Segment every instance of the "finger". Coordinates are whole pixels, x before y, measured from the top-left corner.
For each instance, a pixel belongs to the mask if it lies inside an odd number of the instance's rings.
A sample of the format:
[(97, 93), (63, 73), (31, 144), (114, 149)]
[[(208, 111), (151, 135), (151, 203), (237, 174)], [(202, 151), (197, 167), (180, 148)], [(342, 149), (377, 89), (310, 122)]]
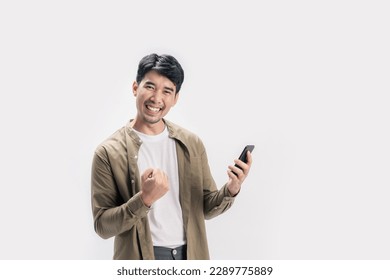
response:
[(143, 181), (145, 181), (149, 178), (152, 178), (154, 174), (154, 170), (153, 168), (149, 168), (147, 169), (143, 172), (142, 177), (141, 175)]
[(227, 174), (230, 179), (233, 180), (237, 180), (237, 178), (235, 174), (230, 170), (227, 170)]
[(241, 170), (242, 170), (244, 175), (248, 174), (250, 166), (249, 168), (249, 165), (239, 160), (236, 160), (234, 161), (236, 165), (238, 165)]
[(244, 174), (248, 174), (250, 167), (252, 163), (252, 158), (250, 154), (250, 152), (247, 153), (249, 153), (248, 162), (246, 163), (242, 162), (244, 161), (238, 160), (234, 160), (235, 164), (239, 166), (243, 171)]
[(160, 169), (155, 169), (155, 172), (154, 172), (156, 179), (157, 177), (159, 181), (163, 181), (165, 180), (167, 176), (165, 172)]
[(161, 183), (165, 185), (166, 184), (167, 186), (168, 182), (168, 177), (166, 173), (162, 170), (159, 170), (159, 175), (160, 183)]
[(243, 170), (236, 166), (235, 166), (229, 165), (231, 166), (228, 166), (230, 173), (232, 173), (232, 174), (236, 179), (243, 175)]
[(252, 156), (251, 152), (247, 151), (247, 165), (250, 167), (252, 163)]
[(161, 173), (164, 179), (167, 180), (168, 179), (168, 175), (163, 171), (161, 169)]
[(165, 181), (167, 185), (169, 181), (168, 175), (163, 171), (162, 172), (161, 170), (162, 174), (163, 178), (162, 176), (164, 183)]
[(163, 186), (168, 187), (168, 177), (166, 173), (160, 169), (155, 169), (154, 175), (156, 183), (159, 185)]

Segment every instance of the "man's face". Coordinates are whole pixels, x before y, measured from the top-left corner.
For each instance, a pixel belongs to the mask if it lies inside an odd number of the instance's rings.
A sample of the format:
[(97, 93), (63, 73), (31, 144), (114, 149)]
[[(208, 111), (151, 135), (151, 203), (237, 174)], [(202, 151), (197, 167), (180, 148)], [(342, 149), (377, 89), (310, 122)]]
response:
[(176, 86), (167, 78), (154, 71), (149, 71), (144, 77), (140, 84), (136, 82), (133, 83), (133, 93), (136, 98), (137, 114), (137, 119), (145, 125), (150, 125), (159, 123), (162, 119), (176, 103), (178, 98), (178, 94), (176, 94)]

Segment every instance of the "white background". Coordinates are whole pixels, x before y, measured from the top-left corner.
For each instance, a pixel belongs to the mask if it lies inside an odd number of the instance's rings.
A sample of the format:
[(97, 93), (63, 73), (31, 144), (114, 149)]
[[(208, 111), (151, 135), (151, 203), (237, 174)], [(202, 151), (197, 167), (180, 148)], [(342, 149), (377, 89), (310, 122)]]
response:
[(139, 60), (151, 52), (172, 54), (181, 62), (186, 75), (178, 103), (167, 118), (197, 133), (205, 142), (214, 178), (220, 187), (226, 180), (226, 168), (248, 143), (256, 145), (252, 170), (234, 206), (228, 213), (207, 222), (210, 252), (213, 259), (390, 259), (390, 253), (390, 175), (389, 86), (390, 62), (390, 10), (387, 1), (156, 1), (2, 1), (0, 5), (0, 123), (1, 127), (0, 222), (0, 259), (112, 259), (113, 240), (102, 240), (94, 233), (90, 203), (90, 172), (92, 156), (96, 146), (135, 115), (134, 98), (130, 91)]

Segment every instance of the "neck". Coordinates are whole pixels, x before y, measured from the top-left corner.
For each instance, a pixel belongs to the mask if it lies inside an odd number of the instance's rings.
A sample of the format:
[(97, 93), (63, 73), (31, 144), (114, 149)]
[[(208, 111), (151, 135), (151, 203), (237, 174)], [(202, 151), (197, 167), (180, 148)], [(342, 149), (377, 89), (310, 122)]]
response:
[(146, 123), (141, 121), (137, 118), (135, 118), (135, 119), (131, 121), (131, 127), (140, 132), (149, 135), (155, 135), (159, 134), (163, 132), (165, 128), (165, 124), (163, 120), (158, 121), (160, 122), (154, 123)]

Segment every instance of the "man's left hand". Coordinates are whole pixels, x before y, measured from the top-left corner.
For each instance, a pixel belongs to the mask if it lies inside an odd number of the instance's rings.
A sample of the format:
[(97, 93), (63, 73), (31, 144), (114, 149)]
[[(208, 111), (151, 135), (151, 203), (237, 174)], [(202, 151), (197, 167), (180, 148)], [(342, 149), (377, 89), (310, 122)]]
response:
[(227, 172), (229, 179), (227, 185), (227, 187), (231, 196), (233, 196), (237, 195), (241, 188), (241, 186), (248, 174), (252, 163), (252, 157), (250, 152), (248, 150), (247, 155), (247, 163), (245, 163), (238, 159), (234, 160), (235, 164), (239, 166), (239, 167), (231, 165), (228, 167), (229, 169)]

